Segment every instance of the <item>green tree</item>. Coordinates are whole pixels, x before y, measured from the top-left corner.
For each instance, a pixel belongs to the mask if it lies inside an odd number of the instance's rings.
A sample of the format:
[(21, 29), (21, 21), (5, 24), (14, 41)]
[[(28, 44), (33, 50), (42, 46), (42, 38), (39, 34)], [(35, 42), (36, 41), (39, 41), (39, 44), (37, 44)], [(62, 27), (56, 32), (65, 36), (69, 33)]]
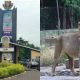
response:
[(41, 50), (40, 49), (39, 47), (34, 45), (35, 44), (30, 44), (29, 42), (25, 40), (21, 37), (20, 37), (18, 41), (17, 39), (17, 43), (20, 45), (21, 45), (32, 48), (37, 49)]
[(21, 45), (25, 46), (29, 44), (27, 40), (26, 42), (21, 36), (18, 41), (17, 39), (17, 43)]
[[(64, 3), (65, 8), (66, 6), (69, 7), (69, 15), (71, 16), (69, 16), (71, 24), (71, 28), (73, 28), (73, 24), (75, 23), (77, 19), (80, 15), (80, 0), (62, 0)], [(64, 16), (66, 12), (65, 13), (66, 10), (64, 10), (64, 13), (65, 11)], [(66, 19), (66, 18), (65, 17), (65, 19)], [(75, 21), (75, 19), (76, 19), (76, 20)], [(64, 21), (65, 21), (65, 20), (64, 19)]]
[(20, 37), (18, 41), (17, 39), (17, 44), (27, 47), (25, 48), (20, 48), (20, 59), (25, 59), (30, 57), (30, 50), (26, 48), (28, 47), (40, 50), (41, 49), (33, 44), (30, 44), (29, 42), (25, 40), (21, 37)]
[(20, 59), (29, 59), (30, 57), (30, 50), (26, 48), (21, 48), (20, 51), (20, 56), (19, 54)]

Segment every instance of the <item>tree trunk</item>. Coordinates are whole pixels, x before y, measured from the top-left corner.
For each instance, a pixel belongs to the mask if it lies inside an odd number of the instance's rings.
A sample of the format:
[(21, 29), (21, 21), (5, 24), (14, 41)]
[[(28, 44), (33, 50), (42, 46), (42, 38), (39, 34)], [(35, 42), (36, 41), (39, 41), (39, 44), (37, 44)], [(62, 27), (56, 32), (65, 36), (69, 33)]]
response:
[(64, 7), (63, 10), (63, 29), (66, 29), (66, 7)]
[(70, 16), (71, 28), (73, 28), (73, 8), (71, 8), (71, 16)]
[(56, 0), (57, 7), (57, 11), (58, 19), (58, 34), (59, 36), (60, 24), (60, 20), (59, 11), (59, 7), (58, 0)]

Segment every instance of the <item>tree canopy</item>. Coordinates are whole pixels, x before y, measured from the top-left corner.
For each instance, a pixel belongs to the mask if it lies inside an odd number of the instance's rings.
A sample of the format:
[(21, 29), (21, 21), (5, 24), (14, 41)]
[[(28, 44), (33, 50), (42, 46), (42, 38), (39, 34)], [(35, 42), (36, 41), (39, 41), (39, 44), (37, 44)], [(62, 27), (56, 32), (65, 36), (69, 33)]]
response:
[(80, 22), (80, 0), (41, 0), (43, 5), (43, 9), (41, 6), (40, 15), (41, 20), (40, 18), (41, 22), (41, 25), (40, 23), (41, 28), (39, 29), (44, 30), (50, 30), (59, 29), (55, 26), (59, 25), (57, 24), (58, 22), (58, 15), (56, 14), (58, 14), (57, 10), (57, 6), (56, 1), (58, 1), (58, 7), (59, 5), (58, 11), (59, 9), (60, 23), (60, 28), (63, 29), (77, 28), (77, 24), (79, 20)]
[[(17, 40), (17, 44), (28, 47), (33, 48), (39, 50), (40, 50), (40, 47), (33, 45), (35, 44), (30, 44), (29, 42), (25, 40), (21, 37)], [(29, 59), (30, 57), (30, 50), (26, 48), (21, 48), (20, 51), (19, 56), (20, 60), (25, 59)]]
[(40, 50), (40, 47), (36, 46), (32, 43), (29, 43), (29, 41), (24, 40), (21, 36), (17, 41), (18, 44), (28, 47)]

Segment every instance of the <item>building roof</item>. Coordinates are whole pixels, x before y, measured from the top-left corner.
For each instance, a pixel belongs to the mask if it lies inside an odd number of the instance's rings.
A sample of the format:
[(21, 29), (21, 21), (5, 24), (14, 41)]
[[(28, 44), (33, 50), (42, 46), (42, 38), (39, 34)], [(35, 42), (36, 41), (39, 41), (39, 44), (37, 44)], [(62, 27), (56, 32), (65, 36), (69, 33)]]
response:
[[(29, 49), (35, 51), (40, 52), (40, 50), (28, 47), (29, 46), (18, 45), (20, 44), (10, 42), (10, 44), (12, 44), (20, 47)], [(3, 43), (1, 42), (0, 42), (1, 44)]]

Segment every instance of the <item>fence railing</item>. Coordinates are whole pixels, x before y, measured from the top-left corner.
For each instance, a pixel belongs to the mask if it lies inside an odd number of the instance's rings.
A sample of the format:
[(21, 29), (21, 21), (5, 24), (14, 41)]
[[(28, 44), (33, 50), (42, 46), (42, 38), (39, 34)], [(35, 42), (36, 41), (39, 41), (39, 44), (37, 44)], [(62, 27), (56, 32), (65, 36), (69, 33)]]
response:
[(69, 33), (76, 32), (79, 30), (77, 29), (65, 29), (63, 30), (45, 30), (40, 32), (40, 35), (41, 43), (44, 43), (46, 38), (49, 38), (55, 36), (61, 35), (65, 33)]

